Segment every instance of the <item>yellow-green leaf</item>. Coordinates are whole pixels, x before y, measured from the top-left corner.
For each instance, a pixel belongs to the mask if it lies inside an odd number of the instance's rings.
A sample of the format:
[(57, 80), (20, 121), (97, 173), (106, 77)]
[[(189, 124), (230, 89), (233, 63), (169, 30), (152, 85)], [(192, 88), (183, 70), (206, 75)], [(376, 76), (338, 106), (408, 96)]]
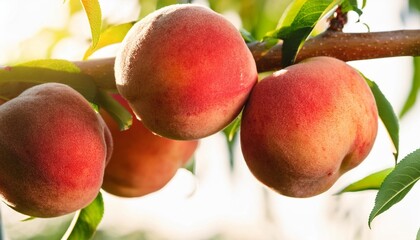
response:
[(196, 169), (196, 163), (194, 155), (182, 168), (186, 169), (187, 170), (193, 174), (194, 175), (195, 175)]
[(229, 155), (229, 159), (231, 170), (233, 170), (234, 164), (234, 139), (235, 139), (240, 128), (241, 121), (242, 115), (242, 111), (235, 120), (232, 121), (222, 132), (224, 133), (228, 146)]
[(90, 56), (96, 51), (100, 49), (109, 45), (118, 43), (122, 41), (126, 35), (127, 33), (135, 23), (136, 22), (128, 22), (130, 23), (119, 24), (121, 25), (112, 26), (108, 28), (104, 31), (101, 34), (98, 42), (94, 47), (92, 44), (89, 48), (85, 53), (83, 58), (86, 59)]
[(42, 68), (59, 71), (61, 71), (73, 73), (79, 73), (81, 72), (79, 67), (72, 62), (66, 60), (58, 59), (38, 59), (40, 60), (35, 60), (15, 65), (18, 66), (33, 67)]
[(127, 130), (132, 124), (132, 115), (127, 111), (128, 110), (106, 92), (103, 90), (99, 90), (97, 98), (98, 104), (105, 109), (116, 122), (118, 125), (120, 130)]
[(97, 91), (96, 85), (90, 76), (81, 73), (79, 68), (71, 62), (63, 60), (46, 59), (48, 60), (38, 60), (7, 67), (0, 68), (0, 96), (5, 98), (10, 99), (15, 97), (28, 88), (36, 85), (48, 82), (56, 82), (65, 84), (70, 86), (80, 93), (89, 101), (94, 102)]
[(417, 234), (416, 240), (420, 240), (420, 227)]
[(102, 21), (102, 15), (100, 5), (98, 0), (81, 0), (81, 2), (86, 13), (89, 21), (92, 37), (92, 45), (94, 48), (99, 41), (101, 31)]
[(354, 192), (368, 190), (378, 190), (386, 177), (395, 168), (389, 168), (376, 172), (357, 181), (349, 185), (342, 190), (338, 193), (336, 194), (341, 194), (347, 192)]
[(104, 213), (104, 204), (101, 192), (99, 192), (96, 198), (86, 207), (78, 211), (75, 215), (71, 224), (69, 228), (62, 238), (62, 240), (82, 240), (80, 239), (86, 240), (91, 239), (96, 231), (97, 227), (101, 221)]

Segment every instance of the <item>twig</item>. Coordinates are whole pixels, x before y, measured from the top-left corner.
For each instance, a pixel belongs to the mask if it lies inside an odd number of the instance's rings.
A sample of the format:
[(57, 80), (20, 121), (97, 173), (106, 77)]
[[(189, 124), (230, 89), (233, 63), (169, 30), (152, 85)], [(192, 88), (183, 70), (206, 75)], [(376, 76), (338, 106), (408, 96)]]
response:
[(347, 13), (348, 12), (343, 12), (341, 6), (339, 6), (336, 10), (334, 14), (330, 17), (329, 21), (329, 25), (328, 30), (331, 31), (342, 31), (344, 27), (348, 20)]

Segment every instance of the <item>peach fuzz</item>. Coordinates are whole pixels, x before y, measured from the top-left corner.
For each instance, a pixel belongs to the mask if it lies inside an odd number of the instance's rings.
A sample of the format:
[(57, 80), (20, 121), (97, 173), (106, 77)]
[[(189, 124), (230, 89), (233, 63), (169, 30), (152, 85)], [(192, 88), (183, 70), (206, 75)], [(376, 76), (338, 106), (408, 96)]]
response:
[[(115, 121), (105, 111), (101, 113), (111, 132), (114, 142), (114, 149), (112, 157), (105, 170), (104, 180), (102, 188), (109, 193), (122, 197), (140, 197), (159, 190), (165, 186), (175, 175), (178, 169), (187, 163), (192, 157), (198, 145), (198, 141), (179, 141), (161, 137), (154, 134), (144, 127), (142, 123), (136, 119), (133, 119), (133, 125), (127, 130), (121, 132)], [(120, 95), (112, 95), (115, 99), (132, 112), (127, 103)]]
[(226, 19), (221, 15), (205, 7), (192, 4), (179, 4), (165, 7), (154, 12), (135, 24), (129, 32), (121, 45), (121, 51), (116, 55), (115, 71), (117, 87), (119, 92), (129, 103), (134, 112), (147, 128), (159, 135), (169, 138), (180, 140), (189, 140), (203, 138), (219, 131), (226, 127), (240, 112), (252, 88), (257, 83), (257, 72), (255, 62), (252, 55), (237, 29)]
[(112, 141), (110, 133), (102, 119), (92, 108), (88, 102), (78, 92), (66, 85), (57, 83), (46, 83), (29, 88), (15, 98), (8, 101), (0, 106), (0, 195), (4, 202), (17, 211), (35, 217), (55, 217), (74, 212), (88, 205), (97, 195), (102, 184), (105, 165), (112, 152)]
[(274, 73), (259, 82), (253, 90), (243, 113), (241, 129), (241, 145), (244, 158), (251, 172), (263, 183), (281, 194), (292, 197), (308, 197), (317, 195), (329, 189), (341, 175), (360, 164), (367, 156), (373, 146), (376, 137), (378, 125), (378, 115), (375, 100), (364, 78), (354, 69), (342, 61), (329, 57), (315, 57), (296, 64)]

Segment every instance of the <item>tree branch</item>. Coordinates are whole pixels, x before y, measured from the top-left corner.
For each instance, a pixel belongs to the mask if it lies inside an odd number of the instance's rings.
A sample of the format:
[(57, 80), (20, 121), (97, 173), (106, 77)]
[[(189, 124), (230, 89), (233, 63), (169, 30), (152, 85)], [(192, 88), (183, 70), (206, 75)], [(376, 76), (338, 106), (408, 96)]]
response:
[(101, 59), (95, 59), (84, 61), (80, 61), (74, 62), (80, 69), (82, 73), (90, 75), (98, 87), (107, 90), (116, 90), (116, 87), (114, 71), (114, 66), (115, 58), (103, 58)]
[[(405, 56), (420, 56), (420, 30), (399, 30), (397, 31), (358, 33), (345, 33), (338, 31), (327, 31), (311, 39), (307, 40), (297, 56), (296, 61), (297, 62), (310, 57), (321, 56), (331, 56), (346, 61)], [(115, 89), (114, 67), (113, 69), (114, 58), (107, 58), (76, 62), (74, 63), (79, 66), (83, 72), (93, 77), (93, 78), (100, 88), (107, 89)], [(282, 42), (269, 49), (261, 42), (247, 44), (254, 57), (259, 72), (271, 71), (283, 68), (282, 64)]]
[[(401, 56), (420, 56), (420, 30), (400, 30), (398, 31), (359, 33), (345, 33), (337, 31), (327, 31), (313, 38), (306, 41), (299, 53), (296, 59), (297, 62), (310, 57), (321, 56), (331, 56), (346, 61), (370, 59)], [(278, 44), (267, 51), (264, 43), (259, 42), (249, 45), (249, 46), (256, 62), (257, 66), (259, 72), (271, 71), (283, 68), (282, 64), (282, 43)]]

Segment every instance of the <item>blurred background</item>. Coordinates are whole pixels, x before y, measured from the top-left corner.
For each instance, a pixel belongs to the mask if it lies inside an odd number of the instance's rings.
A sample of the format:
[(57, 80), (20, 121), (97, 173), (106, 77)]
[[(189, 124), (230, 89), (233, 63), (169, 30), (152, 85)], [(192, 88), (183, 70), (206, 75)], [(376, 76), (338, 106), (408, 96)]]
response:
[[(126, 199), (115, 197), (104, 192), (105, 214), (94, 239), (133, 239), (204, 240), (257, 239), (261, 240), (344, 239), (414, 239), (420, 226), (420, 186), (415, 186), (403, 201), (375, 219), (370, 230), (367, 223), (369, 214), (374, 204), (376, 190), (357, 193), (348, 193), (338, 196), (333, 194), (349, 184), (374, 172), (393, 166), (392, 146), (384, 127), (380, 125), (379, 133), (371, 154), (360, 166), (344, 175), (328, 192), (308, 199), (297, 199), (281, 196), (266, 188), (253, 177), (245, 165), (238, 142), (234, 143), (234, 164), (232, 168), (229, 162), (229, 152), (224, 135), (219, 133), (202, 140), (195, 155), (196, 163), (195, 175), (182, 168), (168, 185), (158, 192), (140, 198)], [(14, 64), (36, 59), (55, 58), (80, 61), (90, 44), (90, 30), (87, 18), (78, 0), (59, 1), (55, 0), (0, 0), (0, 65)], [(282, 13), (290, 0), (255, 0), (235, 1), (200, 0), (192, 2), (209, 6), (223, 14), (239, 28), (244, 28), (259, 39), (267, 32), (274, 29)], [(350, 32), (367, 32), (369, 27), (370, 31), (381, 31), (420, 28), (420, 14), (414, 7), (410, 8), (408, 0), (369, 0), (359, 22), (356, 14), (349, 14), (349, 22), (343, 31)], [(413, 65), (411, 56), (394, 58), (356, 61), (349, 63), (377, 83), (394, 108), (396, 113), (400, 112), (410, 89), (413, 76)], [(70, 223), (72, 215), (50, 219), (38, 219), (22, 221), (28, 217), (15, 212), (3, 204), (1, 208), (3, 231), (7, 240), (28, 239), (60, 239)], [(105, 27), (137, 20), (159, 6), (176, 1), (116, 0), (100, 0)], [(400, 157), (404, 156), (420, 147), (420, 103), (416, 105), (400, 122)], [(89, 58), (113, 57), (120, 46), (116, 44), (99, 50)], [(420, 4), (418, 0), (412, 0), (412, 6)]]

